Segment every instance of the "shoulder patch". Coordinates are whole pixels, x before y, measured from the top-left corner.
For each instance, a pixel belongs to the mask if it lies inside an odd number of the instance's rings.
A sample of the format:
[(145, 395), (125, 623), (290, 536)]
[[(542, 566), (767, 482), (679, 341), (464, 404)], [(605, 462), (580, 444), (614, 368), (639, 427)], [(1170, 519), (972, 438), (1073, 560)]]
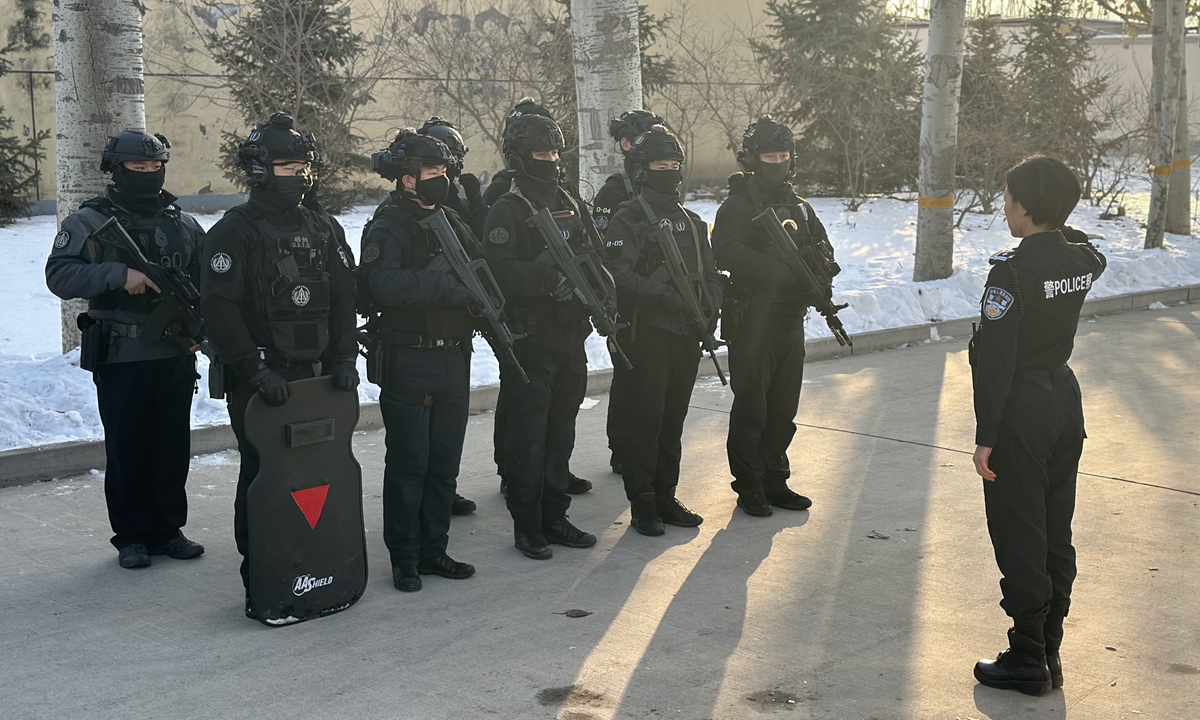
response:
[(232, 268), (233, 262), (231, 257), (227, 254), (223, 252), (218, 252), (211, 257), (210, 264), (211, 268), (218, 273), (226, 273)]
[(379, 245), (372, 243), (367, 245), (363, 252), (362, 258), (363, 264), (368, 264), (373, 262), (378, 259), (380, 252)]
[(488, 235), (488, 240), (494, 244), (501, 245), (505, 244), (509, 239), (510, 235), (508, 230), (503, 227), (496, 227), (491, 230)]
[(70, 235), (65, 229), (56, 235), (53, 245), (55, 249), (62, 249), (70, 242)]
[(989, 260), (989, 263), (994, 265), (1000, 262), (1005, 262), (1015, 256), (1017, 251), (1015, 248), (1010, 250), (1000, 251), (991, 256)]
[(594, 221), (597, 227), (601, 230), (605, 230), (609, 225), (609, 220), (607, 216), (603, 215), (595, 215)]
[(1013, 295), (1003, 288), (993, 287), (987, 287), (985, 290), (982, 310), (984, 317), (990, 320), (999, 320), (1004, 316), (1012, 305), (1014, 301)]

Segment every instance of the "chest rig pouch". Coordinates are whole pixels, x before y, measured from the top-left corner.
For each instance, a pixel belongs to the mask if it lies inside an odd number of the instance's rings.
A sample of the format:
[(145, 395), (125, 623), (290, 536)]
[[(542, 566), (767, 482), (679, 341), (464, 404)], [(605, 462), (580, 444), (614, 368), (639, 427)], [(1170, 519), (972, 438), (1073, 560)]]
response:
[[(173, 205), (167, 207), (159, 214), (150, 218), (134, 216), (117, 208), (106, 198), (99, 198), (82, 205), (109, 217), (116, 216), (122, 227), (141, 247), (147, 258), (168, 270), (176, 269), (185, 272), (191, 263), (195, 250), (187, 241), (182, 225), (178, 208)], [(145, 316), (151, 314), (160, 300), (158, 294), (144, 293), (137, 296), (118, 290), (105, 293), (91, 301), (91, 308), (102, 310), (117, 310), (134, 315)], [(133, 260), (122, 250), (109, 246), (101, 246), (97, 243), (88, 249), (89, 255), (97, 262), (115, 261), (134, 267)]]
[(262, 273), (256, 280), (256, 288), (261, 310), (268, 321), (274, 353), (285, 362), (314, 362), (328, 349), (331, 282), (327, 268), (331, 240), (307, 210), (300, 208), (301, 223), (299, 228), (289, 230), (278, 228), (257, 212), (246, 213), (264, 239)]

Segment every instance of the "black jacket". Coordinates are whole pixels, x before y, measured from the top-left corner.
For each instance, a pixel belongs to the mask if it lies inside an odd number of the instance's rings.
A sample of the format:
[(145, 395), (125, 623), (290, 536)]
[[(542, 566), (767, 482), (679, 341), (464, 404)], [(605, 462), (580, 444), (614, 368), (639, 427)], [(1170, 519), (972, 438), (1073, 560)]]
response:
[(1058, 369), (1070, 359), (1082, 306), (1093, 283), (1106, 270), (1106, 258), (1080, 231), (1065, 228), (1061, 231), (1034, 234), (1023, 239), (1016, 249), (995, 254), (981, 302), (981, 321), (970, 345), (976, 424), (976, 445), (995, 447), (999, 427), (1014, 378), (1022, 371)]
[[(89, 315), (97, 320), (120, 323), (129, 326), (143, 326), (157, 307), (160, 295), (151, 291), (136, 296), (130, 295), (123, 289), (132, 260), (115, 248), (102, 247), (88, 236), (114, 215), (151, 261), (179, 266), (194, 284), (199, 284), (199, 253), (205, 234), (195, 219), (174, 205), (176, 197), (164, 191), (153, 205), (129, 203), (110, 185), (105, 195), (88, 201), (65, 219), (55, 239), (45, 270), (47, 287), (61, 299), (83, 298), (89, 301)], [(183, 339), (112, 337), (103, 362), (112, 363), (168, 358), (183, 355), (191, 343)]]
[(620, 246), (615, 247), (607, 240), (607, 230), (618, 207), (622, 203), (632, 199), (634, 194), (632, 185), (628, 177), (622, 171), (609, 176), (594, 198), (592, 211), (596, 226), (605, 238), (606, 251), (613, 260), (621, 255)]
[[(299, 342), (308, 352), (317, 353), (326, 371), (335, 360), (353, 360), (357, 355), (357, 343), (353, 277), (350, 258), (341, 249), (335, 237), (336, 221), (299, 206), (283, 214), (271, 214), (252, 200), (227, 212), (208, 232), (203, 246), (201, 272), (201, 309), (211, 341), (222, 361), (243, 378), (251, 378), (262, 358), (272, 367), (294, 363), (283, 356), (291, 349), (283, 347), (285, 340)], [(316, 336), (283, 336), (287, 323), (272, 322), (269, 313), (302, 315)], [(288, 280), (284, 274), (287, 258), (301, 255), (314, 258), (301, 276)], [(259, 221), (277, 237), (266, 237)]]
[(667, 196), (642, 188), (639, 195), (650, 207), (655, 219), (650, 221), (641, 202), (635, 198), (620, 205), (613, 217), (606, 238), (609, 246), (619, 249), (619, 256), (610, 263), (618, 289), (620, 313), (632, 324), (632, 332), (645, 325), (700, 339), (700, 333), (695, 321), (681, 303), (682, 295), (669, 274), (662, 249), (649, 235), (665, 223), (670, 225), (673, 239), (689, 272), (701, 272), (713, 306), (709, 309), (713, 325), (722, 299), (721, 276), (716, 270), (708, 237), (707, 223), (694, 213), (682, 207), (675, 195)]
[[(416, 222), (435, 212), (421, 207), (410, 194), (395, 190), (376, 211), (364, 234), (362, 246), (362, 266), (357, 275), (363, 292), (369, 294), (370, 303), (379, 311), (379, 329), (437, 340), (469, 341), (473, 330), (473, 320), (467, 309), (465, 294), (452, 292), (462, 286), (447, 268), (430, 265), (443, 251), (434, 233), (420, 227)], [(468, 253), (476, 256), (480, 250), (462, 236), (461, 221), (453, 210), (443, 207), (452, 227), (459, 226), (459, 237)], [(416, 342), (397, 342), (410, 345)]]
[(511, 318), (514, 332), (526, 334), (529, 341), (553, 347), (570, 347), (583, 341), (590, 332), (589, 311), (572, 301), (560, 302), (554, 300), (552, 293), (561, 276), (549, 255), (541, 236), (526, 224), (526, 220), (543, 207), (549, 207), (553, 211), (570, 211), (573, 217), (557, 220), (558, 227), (575, 253), (590, 253), (598, 269), (602, 263), (600, 253), (586, 233), (584, 224), (586, 209), (561, 187), (551, 192), (522, 189), (519, 177), (511, 191), (500, 198), (490, 210), (483, 242), (485, 256), (508, 303), (506, 314)]
[(753, 224), (753, 219), (768, 207), (775, 209), (781, 221), (790, 218), (796, 222), (797, 228), (793, 235), (798, 246), (812, 239), (821, 247), (829, 260), (833, 261), (833, 250), (824, 227), (809, 204), (795, 194), (790, 185), (785, 183), (773, 188), (764, 188), (753, 174), (738, 173), (730, 177), (730, 194), (717, 211), (712, 234), (712, 243), (717, 267), (730, 273), (731, 294), (749, 305), (793, 315), (801, 315), (807, 312), (808, 303), (801, 294), (795, 277), (764, 232)]

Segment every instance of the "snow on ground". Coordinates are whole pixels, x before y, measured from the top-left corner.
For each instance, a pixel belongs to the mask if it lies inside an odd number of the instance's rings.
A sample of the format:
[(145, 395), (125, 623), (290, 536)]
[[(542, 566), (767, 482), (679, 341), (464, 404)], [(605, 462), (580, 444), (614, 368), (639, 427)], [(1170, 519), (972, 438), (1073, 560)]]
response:
[[(841, 199), (819, 197), (810, 201), (827, 228), (843, 271), (835, 281), (835, 301), (851, 303), (840, 315), (850, 334), (975, 316), (988, 268), (987, 257), (1015, 245), (1001, 216), (969, 215), (956, 235), (954, 274), (948, 279), (917, 284), (911, 281), (916, 229), (916, 204), (896, 199), (875, 199), (856, 212), (846, 211)], [(76, 440), (99, 439), (102, 435), (91, 375), (78, 369), (78, 351), (59, 355), (59, 302), (44, 285), (44, 263), (57, 228), (52, 215), (23, 220), (0, 230), (0, 246), (7, 260), (0, 268), (0, 450)], [(1137, 215), (1110, 221), (1097, 220), (1097, 210), (1081, 206), (1070, 223), (1090, 234), (1109, 260), (1109, 269), (1091, 291), (1094, 297), (1200, 283), (1200, 239), (1168, 235), (1166, 250), (1142, 250), (1145, 198), (1132, 198), (1127, 203)], [(227, 423), (224, 404), (207, 396), (207, 359), (199, 358), (200, 386), (193, 404), (193, 426)], [(498, 365), (487, 343), (477, 338), (472, 374), (473, 386), (498, 383)], [(359, 207), (340, 217), (354, 250), (373, 205)], [(587, 342), (588, 366), (594, 370), (612, 366), (602, 341), (594, 334)], [(711, 224), (719, 204), (714, 201), (694, 201), (688, 205)], [(819, 316), (807, 326), (810, 338), (830, 335)], [(365, 382), (359, 388), (362, 401), (377, 401), (379, 389)], [(218, 220), (220, 214), (196, 216), (206, 229)]]

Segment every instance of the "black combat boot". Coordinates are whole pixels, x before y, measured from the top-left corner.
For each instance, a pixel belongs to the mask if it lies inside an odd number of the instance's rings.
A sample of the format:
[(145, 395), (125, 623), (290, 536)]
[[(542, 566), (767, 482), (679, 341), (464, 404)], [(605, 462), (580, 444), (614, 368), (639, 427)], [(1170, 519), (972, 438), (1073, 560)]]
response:
[(205, 550), (203, 545), (191, 541), (180, 532), (176, 536), (161, 544), (148, 546), (148, 555), (166, 555), (174, 559), (194, 559), (203, 554)]
[(588, 548), (596, 545), (597, 539), (595, 535), (582, 531), (569, 522), (568, 517), (564, 516), (552, 521), (544, 527), (543, 534), (547, 542), (574, 548)]
[(527, 557), (538, 560), (543, 560), (550, 559), (553, 555), (552, 549), (548, 545), (545, 538), (539, 534), (516, 531), (515, 534), (515, 547), (519, 550)]
[(460, 495), (456, 494), (451, 506), (451, 514), (454, 516), (461, 516), (473, 513), (477, 508), (476, 503)]
[(657, 498), (653, 492), (639, 494), (631, 503), (631, 524), (638, 533), (648, 536), (660, 536), (664, 534), (665, 530), (662, 519), (657, 515)]
[(592, 482), (586, 479), (578, 477), (572, 473), (568, 473), (568, 482), (565, 491), (567, 494), (577, 495), (586, 493), (593, 488)]
[(392, 565), (393, 584), (395, 588), (402, 592), (415, 592), (422, 589), (422, 582), (415, 564), (405, 564)]
[(1069, 607), (1061, 605), (1057, 607), (1052, 605), (1043, 626), (1046, 649), (1047, 661), (1053, 688), (1059, 688), (1063, 687), (1063, 674), (1060, 651), (1064, 634), (1063, 623)]
[(119, 549), (119, 564), (122, 568), (129, 569), (137, 569), (151, 566), (150, 555), (147, 548), (144, 544), (135, 543)]
[(768, 488), (765, 493), (765, 496), (770, 505), (784, 509), (796, 511), (808, 510), (812, 506), (812, 501), (808, 498), (793, 491), (785, 484), (775, 488)]
[(434, 558), (421, 558), (417, 565), (417, 573), (424, 575), (433, 574), (449, 579), (463, 579), (471, 577), (475, 572), (475, 567), (470, 564), (456, 561), (444, 554)]
[(703, 523), (703, 517), (692, 511), (671, 495), (661, 495), (656, 497), (657, 514), (663, 523), (686, 528), (696, 527)]
[[(975, 664), (974, 677), (983, 685), (999, 689), (1013, 689), (1028, 695), (1041, 695), (1049, 691), (1052, 686), (1050, 674), (1047, 663), (1044, 639), (1020, 632), (1015, 628), (1008, 631), (1009, 649), (999, 654), (995, 661), (981, 660)], [(1041, 635), (1041, 627), (1037, 626), (1037, 635)]]

